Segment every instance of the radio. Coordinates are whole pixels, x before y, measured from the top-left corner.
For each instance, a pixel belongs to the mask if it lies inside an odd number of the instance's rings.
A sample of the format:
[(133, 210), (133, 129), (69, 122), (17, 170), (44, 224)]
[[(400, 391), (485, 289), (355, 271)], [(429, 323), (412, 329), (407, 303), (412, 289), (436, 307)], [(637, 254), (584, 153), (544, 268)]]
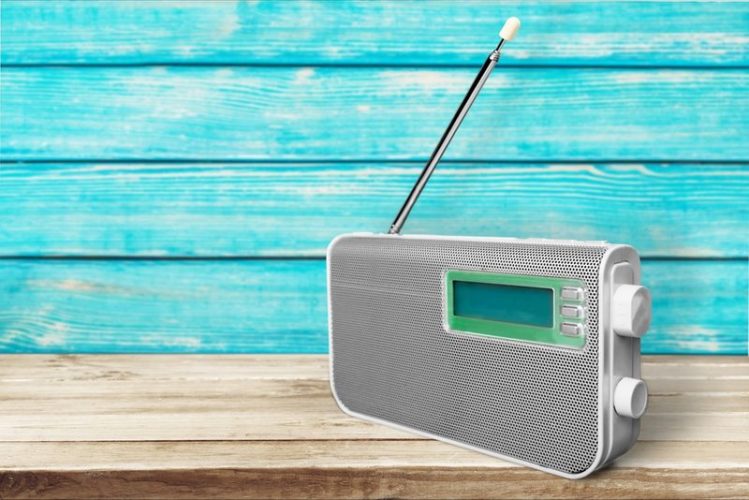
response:
[(353, 416), (407, 430), (569, 478), (581, 478), (606, 465), (631, 448), (639, 435), (639, 420), (647, 407), (647, 387), (640, 377), (640, 338), (649, 326), (651, 314), (650, 294), (640, 283), (639, 255), (632, 247), (601, 242), (531, 239), (402, 235), (398, 234), (423, 188), (496, 63), (505, 42), (513, 38), (519, 26), (518, 18), (510, 18), (500, 32), (500, 41), (482, 67), (387, 234), (350, 234), (337, 237), (328, 247), (328, 288), (332, 392), (342, 410)]

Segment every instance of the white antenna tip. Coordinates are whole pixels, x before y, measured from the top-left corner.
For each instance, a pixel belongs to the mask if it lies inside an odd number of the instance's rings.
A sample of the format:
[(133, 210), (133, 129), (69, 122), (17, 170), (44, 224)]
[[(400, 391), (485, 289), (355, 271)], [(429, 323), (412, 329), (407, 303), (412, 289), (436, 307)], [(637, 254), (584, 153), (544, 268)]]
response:
[(521, 25), (520, 20), (516, 17), (510, 17), (505, 23), (499, 33), (499, 37), (507, 41), (511, 41), (515, 36)]

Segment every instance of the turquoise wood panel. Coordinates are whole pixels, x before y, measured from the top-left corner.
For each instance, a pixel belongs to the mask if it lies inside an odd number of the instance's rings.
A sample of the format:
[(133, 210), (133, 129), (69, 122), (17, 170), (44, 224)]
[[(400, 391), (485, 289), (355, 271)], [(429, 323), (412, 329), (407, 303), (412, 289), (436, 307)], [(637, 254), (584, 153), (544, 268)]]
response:
[[(0, 352), (327, 352), (326, 284), (324, 260), (274, 261), (253, 260), (199, 261), (55, 261), (1, 260), (0, 265), (0, 290), (4, 303), (0, 313)], [(747, 261), (644, 261), (643, 280), (651, 289), (654, 297), (654, 324), (643, 343), (643, 352), (723, 353), (746, 354), (747, 303), (741, 292), (747, 288)]]
[[(0, 255), (31, 255), (247, 256), (322, 256), (329, 241), (338, 234), (357, 231), (384, 232), (418, 174), (420, 163), (359, 163), (223, 164), (64, 163), (7, 165), (0, 169), (0, 183), (7, 191), (0, 198)], [(410, 233), (597, 239), (631, 243), (645, 256), (714, 257), (747, 257), (749, 248), (749, 169), (746, 164), (685, 165), (681, 164), (502, 164), (451, 163), (440, 165), (405, 228)]]
[[(2, 117), (0, 130), (0, 352), (325, 352), (324, 262), (289, 258), (320, 255), (329, 238), (342, 231), (384, 229), (494, 39), (500, 18), (514, 14), (524, 19), (522, 36), (506, 54), (468, 119), (408, 224), (409, 232), (595, 238), (634, 243), (645, 255), (645, 281), (654, 292), (656, 319), (643, 348), (648, 353), (747, 353), (747, 217), (749, 145), (748, 3), (738, 2), (141, 2), (137, 1), (23, 2), (1, 2)], [(48, 255), (79, 256), (73, 260), (47, 260)], [(160, 257), (156, 260), (126, 260), (132, 256)], [(89, 259), (116, 254), (125, 260)]]
[(503, 57), (508, 64), (599, 65), (746, 65), (749, 61), (748, 41), (749, 5), (743, 2), (575, 2), (536, 1), (522, 2), (459, 1), (361, 2), (344, 1), (294, 2), (287, 0), (200, 2), (134, 1), (37, 2), (4, 0), (1, 5), (4, 24), (2, 62), (19, 64), (40, 63), (189, 63), (443, 65), (480, 63), (506, 17), (517, 15), (524, 22), (518, 47)]
[[(89, 68), (12, 68), (3, 70), (2, 154), (6, 160), (41, 159), (153, 159), (351, 160), (423, 160), (429, 155), (474, 75), (476, 69), (440, 69), (181, 67)], [(749, 161), (749, 73), (744, 70), (660, 70), (499, 68), (489, 81), (448, 151), (446, 158), (469, 160), (577, 161), (604, 160), (674, 160)]]

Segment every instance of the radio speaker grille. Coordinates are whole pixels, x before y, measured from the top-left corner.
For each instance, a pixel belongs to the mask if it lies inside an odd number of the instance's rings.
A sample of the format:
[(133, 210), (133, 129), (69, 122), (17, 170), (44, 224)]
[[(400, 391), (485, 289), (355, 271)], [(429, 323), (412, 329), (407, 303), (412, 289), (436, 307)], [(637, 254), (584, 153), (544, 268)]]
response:
[[(457, 240), (433, 238), (353, 236), (340, 238), (330, 250), (329, 261), (333, 380), (338, 399), (350, 410), (569, 474), (576, 474), (589, 468), (595, 460), (598, 443), (598, 267), (607, 248), (604, 244), (553, 244), (490, 240)], [(588, 299), (587, 342), (581, 351), (445, 331), (443, 303), (444, 272), (449, 269), (471, 270), (575, 278), (586, 282)]]

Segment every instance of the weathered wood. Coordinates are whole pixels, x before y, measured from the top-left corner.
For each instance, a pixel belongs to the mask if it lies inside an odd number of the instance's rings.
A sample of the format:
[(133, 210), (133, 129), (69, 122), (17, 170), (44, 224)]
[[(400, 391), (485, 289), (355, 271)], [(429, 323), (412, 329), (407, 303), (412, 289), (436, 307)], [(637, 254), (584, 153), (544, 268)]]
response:
[[(386, 496), (416, 497), (449, 495), (458, 498), (517, 498), (542, 494), (565, 498), (598, 497), (616, 492), (623, 498), (663, 498), (745, 497), (749, 472), (746, 443), (700, 443), (699, 449), (692, 443), (656, 442), (640, 443), (614, 466), (584, 481), (570, 482), (433, 441), (378, 441), (366, 441), (268, 442), (222, 443), (208, 442), (172, 443), (28, 443), (1, 446), (10, 452), (19, 451), (22, 465), (9, 467), (0, 473), (0, 491), (17, 497), (35, 494), (37, 498), (97, 496), (105, 486), (114, 497), (138, 496), (198, 497), (205, 495), (236, 498), (307, 497), (311, 491), (318, 497)], [(451, 476), (455, 482), (450, 486), (442, 482)]]
[[(423, 160), (431, 151), (475, 74), (475, 69), (416, 69), (245, 67), (138, 67), (124, 68), (4, 68), (1, 82), (3, 99), (2, 153), (5, 160), (169, 159), (336, 160)], [(749, 74), (743, 70), (640, 70), (505, 68), (493, 74), (445, 157), (466, 160), (586, 161), (605, 160), (684, 160), (749, 161), (749, 114)]]
[(564, 2), (544, 1), (491, 3), (479, 1), (437, 2), (264, 2), (236, 1), (189, 2), (93, 1), (66, 3), (4, 0), (2, 4), (2, 62), (17, 64), (104, 64), (177, 63), (296, 64), (450, 65), (455, 64), (479, 64), (494, 42), (504, 18), (516, 14), (523, 22), (521, 36), (503, 56), (503, 64), (526, 65), (699, 65), (720, 66), (749, 64), (746, 24), (749, 8), (744, 2), (646, 2)]
[[(0, 255), (155, 256), (320, 256), (329, 238), (341, 232), (384, 228), (454, 109), (495, 36), (499, 15), (518, 14), (524, 21), (522, 38), (507, 53), (448, 154), (453, 160), (511, 160), (502, 164), (444, 164), (420, 204), (408, 231), (606, 239), (633, 243), (647, 256), (746, 258), (749, 148), (749, 101), (747, 3), (565, 3), (325, 2), (26, 2), (4, 1), (0, 6), (3, 22), (0, 59), (4, 65), (1, 85), (3, 106), (0, 181)], [(141, 267), (100, 262), (21, 264), (11, 260), (0, 267), (0, 351), (95, 351), (322, 352), (326, 347), (321, 264), (297, 263), (245, 280), (250, 264), (181, 263)], [(649, 352), (746, 352), (746, 263), (737, 260), (658, 267), (656, 325), (643, 347)], [(206, 164), (90, 164), (85, 159), (206, 160)], [(61, 163), (16, 165), (13, 160), (57, 161)], [(276, 163), (224, 165), (224, 159)], [(200, 272), (214, 272), (226, 285), (214, 283)], [(676, 165), (636, 164), (640, 160), (662, 160)], [(724, 162), (706, 166), (681, 160)], [(599, 159), (590, 166), (564, 164)], [(278, 336), (279, 317), (288, 328)], [(141, 283), (122, 276), (133, 271)]]
[[(78, 439), (94, 441), (133, 440), (227, 440), (368, 439), (416, 439), (412, 435), (350, 419), (337, 410), (329, 390), (327, 358), (322, 356), (287, 356), (234, 356), (151, 356), (143, 357), (103, 356), (4, 356), (0, 376), (0, 399), (4, 401), (0, 440), (15, 441), (24, 440), (69, 441), (73, 433)], [(749, 361), (741, 357), (708, 358), (711, 362), (703, 363), (701, 358), (688, 358), (678, 361), (662, 357), (648, 357), (643, 361), (643, 376), (648, 383), (651, 396), (641, 435), (642, 440), (692, 440), (749, 441)], [(166, 421), (174, 424), (165, 428), (159, 423)], [(110, 433), (113, 427), (117, 428), (116, 437)], [(301, 419), (309, 426), (299, 426)]]
[[(224, 355), (213, 355), (197, 354), (176, 356), (155, 354), (137, 357), (137, 364), (131, 356), (113, 355), (50, 355), (39, 354), (21, 356), (9, 355), (3, 356), (0, 381), (56, 383), (109, 380), (129, 380), (143, 387), (159, 381), (178, 380), (184, 382), (203, 380), (244, 381), (265, 380), (327, 380), (329, 367), (327, 355), (300, 355), (276, 354), (272, 356)], [(701, 381), (729, 380), (730, 387), (740, 392), (749, 392), (749, 388), (737, 388), (736, 383), (747, 380), (748, 373), (744, 362), (745, 356), (707, 356), (660, 355), (643, 357), (642, 362), (643, 372), (652, 384), (656, 380), (660, 386), (669, 380), (676, 384), (682, 380), (689, 380), (690, 394), (704, 390), (696, 391)], [(680, 392), (674, 389), (661, 388), (662, 393)]]
[[(30, 388), (26, 385), (11, 383), (2, 392), (9, 399), (5, 412), (18, 418), (35, 411), (54, 412), (60, 415), (94, 415), (104, 412), (121, 414), (137, 407), (149, 407), (154, 397), (171, 401), (183, 411), (194, 412), (242, 410), (250, 406), (255, 409), (286, 410), (298, 404), (299, 398), (303, 397), (309, 402), (305, 407), (309, 413), (318, 413), (329, 409), (329, 389), (327, 381), (318, 380), (308, 381), (284, 379), (283, 384), (277, 381), (251, 380), (252, 389), (245, 388), (248, 380), (224, 381), (219, 391), (211, 381), (190, 381), (190, 393), (173, 387), (173, 382), (149, 381), (149, 387), (143, 387), (128, 379), (121, 380), (117, 379), (95, 384), (78, 381), (66, 383), (61, 396), (61, 382), (49, 382), (45, 388), (34, 388), (35, 396), (29, 397), (28, 392)], [(732, 394), (716, 393), (716, 383), (707, 383), (691, 380), (692, 393), (683, 395), (674, 380), (650, 379), (649, 384), (651, 395), (650, 408), (656, 414), (700, 407), (704, 413), (715, 413), (725, 417), (732, 413), (749, 413), (749, 401), (736, 399)], [(749, 378), (725, 378), (723, 384), (731, 384), (734, 392), (749, 395)], [(217, 397), (229, 393), (236, 393), (236, 398), (217, 401)], [(732, 415), (739, 418), (726, 418), (725, 421), (738, 420), (743, 415)], [(45, 402), (38, 402), (41, 397), (46, 398)], [(740, 435), (749, 431), (742, 428)]]
[[(569, 481), (445, 444), (358, 421), (338, 411), (327, 389), (326, 357), (320, 356), (37, 356), (0, 356), (0, 400), (5, 401), (0, 416), (0, 497), (5, 498), (98, 498), (102, 496), (130, 498), (298, 498), (402, 497), (515, 498), (546, 496), (558, 498), (616, 497), (631, 498), (746, 498), (749, 491), (748, 357), (682, 357), (652, 356), (643, 358), (643, 373), (653, 395), (639, 444), (611, 467), (581, 481)], [(716, 424), (733, 417), (737, 422), (717, 439)], [(661, 383), (678, 381), (678, 393), (662, 392)], [(201, 412), (185, 410), (186, 401), (200, 406)], [(85, 401), (79, 397), (90, 387)]]
[[(46, 388), (6, 380), (0, 394), (4, 399), (0, 441), (67, 441), (76, 436), (75, 440), (96, 441), (266, 440), (383, 439), (415, 439), (410, 434), (350, 418), (338, 410), (331, 396), (327, 380), (306, 381), (294, 380), (272, 381), (225, 381), (218, 379), (184, 382), (139, 382), (112, 380), (92, 382), (48, 383)], [(645, 375), (651, 393), (649, 413), (643, 418), (642, 440), (695, 441), (749, 441), (749, 369), (745, 368), (744, 378), (718, 380), (696, 385), (697, 396), (688, 392), (683, 381), (676, 391), (664, 391), (658, 379), (650, 379)], [(172, 422), (167, 428), (162, 428), (162, 422)]]
[(68, 352), (222, 352), (325, 352), (327, 348), (325, 265), (324, 261), (90, 261), (22, 261), (0, 260), (0, 294), (6, 298), (0, 317), (3, 350), (7, 352), (59, 351)]
[[(271, 260), (217, 261), (0, 260), (0, 294), (6, 298), (0, 317), (0, 352), (169, 352), (240, 353), (327, 352), (327, 318), (325, 262), (321, 260)], [(746, 324), (747, 261), (655, 261), (644, 261), (643, 276), (654, 297), (654, 321), (642, 345), (645, 353), (747, 353)]]
[[(437, 441), (415, 437), (404, 444), (402, 440), (370, 439), (357, 440), (241, 441), (173, 441), (95, 442), (77, 441), (55, 442), (2, 442), (0, 448), (4, 452), (0, 470), (5, 471), (63, 470), (72, 471), (96, 470), (101, 471), (142, 470), (144, 464), (158, 470), (241, 468), (253, 467), (270, 469), (284, 467), (333, 468), (343, 465), (354, 468), (403, 467), (415, 466), (464, 469), (484, 467), (500, 470), (520, 468), (514, 464)], [(693, 443), (680, 441), (639, 441), (632, 450), (617, 461), (615, 468), (679, 468), (700, 471), (707, 471), (714, 468), (741, 470), (749, 464), (749, 447), (742, 441)]]
[[(5, 334), (2, 345), (4, 352), (159, 352), (165, 349), (177, 352), (286, 352), (293, 349), (302, 352), (323, 352), (327, 350), (327, 330), (324, 261), (251, 261), (210, 262), (68, 261), (0, 261), (0, 284), (14, 300), (8, 303), (0, 325)], [(746, 289), (746, 262), (645, 261), (644, 276), (654, 295), (656, 315), (651, 331), (644, 341), (644, 352), (746, 352), (746, 310), (743, 295)], [(286, 327), (282, 335), (277, 332), (280, 317)], [(87, 315), (85, 323), (81, 322), (81, 311), (97, 311)], [(705, 307), (705, 295), (711, 298), (711, 307)]]
[(332, 468), (270, 469), (221, 469), (215, 470), (191, 469), (160, 471), (128, 471), (113, 473), (98, 471), (22, 472), (0, 473), (0, 490), (7, 492), (10, 498), (155, 498), (225, 498), (229, 499), (306, 498), (336, 499), (363, 498), (443, 498), (470, 499), (539, 498), (543, 497), (576, 499), (610, 497), (639, 499), (662, 498), (747, 498), (749, 468), (714, 469), (704, 470), (645, 468), (634, 469), (614, 468), (600, 472), (594, 479), (573, 482), (526, 469), (462, 468), (451, 466), (440, 468), (423, 467), (358, 469), (340, 465)]
[[(357, 231), (381, 231), (387, 228), (422, 165), (371, 163), (223, 164), (9, 164), (0, 169), (0, 182), (6, 189), (0, 203), (0, 255), (134, 255), (169, 256), (324, 255), (327, 244), (338, 234)], [(745, 231), (749, 213), (749, 165), (469, 164), (442, 164), (420, 200), (406, 229), (410, 233), (599, 239), (631, 243), (645, 256), (720, 257), (746, 257), (749, 250), (749, 232)]]
[[(220, 379), (226, 381), (281, 380), (325, 380), (328, 375), (328, 360), (326, 355), (299, 355), (277, 354), (270, 356), (224, 355), (182, 355), (178, 356), (153, 354), (138, 357), (136, 364), (129, 355), (47, 355), (3, 356), (1, 382), (8, 380), (21, 383), (33, 381), (41, 383), (86, 381), (91, 382), (108, 379), (156, 382), (170, 380), (179, 380), (185, 382)], [(736, 375), (730, 370), (742, 368), (731, 356), (695, 358), (695, 366), (702, 366), (713, 372), (712, 364), (696, 364), (697, 360), (726, 360), (719, 365), (722, 372)], [(682, 360), (681, 356), (659, 356), (657, 360), (666, 359)], [(680, 371), (681, 364), (675, 364), (676, 370)]]

